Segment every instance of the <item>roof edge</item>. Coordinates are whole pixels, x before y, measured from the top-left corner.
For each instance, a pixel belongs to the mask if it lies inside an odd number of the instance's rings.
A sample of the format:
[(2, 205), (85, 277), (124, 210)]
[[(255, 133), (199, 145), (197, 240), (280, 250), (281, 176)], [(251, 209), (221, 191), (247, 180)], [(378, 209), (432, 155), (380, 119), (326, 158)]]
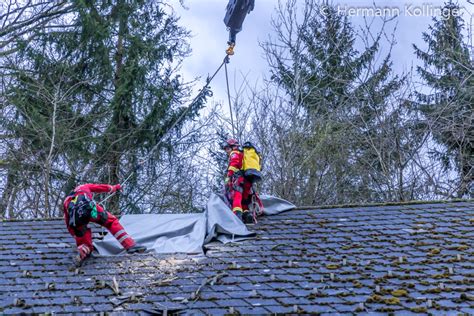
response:
[(353, 203), (345, 204), (325, 205), (303, 206), (298, 206), (294, 209), (298, 210), (321, 209), (345, 208), (364, 207), (390, 206), (407, 205), (432, 204), (452, 203), (459, 202), (474, 202), (474, 199), (453, 199), (449, 200), (437, 200), (425, 201), (415, 200), (396, 202), (390, 202), (368, 203)]
[(0, 222), (21, 222), (28, 221), (26, 222), (39, 221), (49, 221), (64, 220), (64, 217), (51, 217), (49, 218), (25, 218), (21, 219), (13, 218), (15, 219), (5, 218), (0, 218)]
[[(450, 200), (439, 200), (425, 201), (415, 200), (399, 202), (391, 202), (369, 203), (354, 203), (344, 204), (324, 205), (302, 206), (296, 206), (295, 210), (325, 209), (342, 208), (366, 207), (389, 206), (405, 205), (434, 204), (450, 203), (461, 202), (474, 202), (474, 199), (452, 199)], [(19, 219), (12, 219), (0, 218), (0, 222), (18, 222), (45, 221), (49, 221), (64, 220), (64, 217), (52, 217), (50, 218), (41, 218)]]

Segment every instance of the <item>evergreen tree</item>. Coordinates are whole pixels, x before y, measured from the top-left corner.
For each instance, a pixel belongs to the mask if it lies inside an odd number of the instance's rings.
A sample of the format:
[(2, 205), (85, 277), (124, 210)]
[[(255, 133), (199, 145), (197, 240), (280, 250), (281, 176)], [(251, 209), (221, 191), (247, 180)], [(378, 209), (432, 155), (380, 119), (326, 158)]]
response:
[[(108, 182), (117, 183), (137, 164), (137, 157), (144, 155), (165, 135), (185, 110), (181, 105), (185, 93), (178, 77), (174, 73), (175, 59), (181, 59), (189, 53), (189, 49), (184, 39), (188, 36), (188, 32), (178, 26), (176, 17), (165, 15), (162, 3), (154, 1), (130, 1), (118, 0), (113, 2), (105, 1), (99, 6), (94, 2), (86, 2), (78, 1), (81, 23), (84, 27), (83, 35), (100, 47), (94, 67), (107, 74), (107, 90), (102, 93), (104, 99), (109, 101), (110, 118), (104, 126), (97, 153), (103, 175)], [(193, 117), (202, 106), (207, 93), (203, 93), (186, 117)], [(157, 175), (152, 172), (152, 177)]]
[[(92, 144), (86, 141), (91, 139), (91, 135), (94, 131), (94, 124), (104, 113), (103, 108), (90, 106), (86, 100), (92, 78), (77, 75), (80, 71), (77, 65), (60, 53), (41, 42), (34, 42), (19, 53), (18, 58), (24, 61), (24, 65), (18, 65), (18, 59), (10, 64), (12, 83), (6, 94), (7, 105), (11, 108), (10, 115), (2, 119), (5, 130), (9, 132), (13, 139), (8, 146), (9, 178), (5, 188), (7, 195), (16, 185), (28, 192), (35, 192), (40, 196), (34, 204), (30, 206), (30, 210), (35, 210), (35, 216), (53, 216), (54, 208), (50, 203), (63, 193), (58, 191), (52, 199), (53, 191), (58, 189), (58, 181), (69, 182), (70, 189), (74, 186), (78, 175), (82, 174), (81, 169), (87, 167), (92, 156)], [(81, 181), (93, 180), (92, 176)]]
[[(5, 94), (4, 108), (8, 108), (8, 115), (2, 114), (2, 124), (13, 136), (9, 147), (8, 159), (13, 162), (8, 167), (9, 191), (2, 195), (2, 205), (11, 204), (12, 199), (18, 202), (26, 196), (39, 196), (42, 203), (32, 201), (33, 208), (47, 210), (30, 216), (45, 216), (57, 214), (54, 207), (67, 192), (80, 182), (93, 181), (118, 183), (134, 170), (140, 156), (149, 158), (143, 169), (147, 171), (150, 181), (156, 176), (157, 162), (160, 157), (160, 148), (174, 149), (168, 140), (160, 142), (166, 133), (178, 134), (184, 122), (197, 115), (197, 111), (203, 106), (209, 91), (204, 91), (190, 109), (186, 108), (187, 91), (176, 72), (182, 59), (190, 53), (186, 39), (189, 33), (177, 24), (178, 18), (165, 12), (163, 3), (150, 0), (127, 1), (123, 0), (103, 1), (73, 0), (68, 7), (68, 13), (50, 22), (64, 27), (45, 28), (32, 39), (19, 37), (15, 46), (21, 48), (5, 62), (11, 84)], [(54, 196), (45, 195), (44, 182), (54, 186)], [(111, 211), (118, 211), (118, 200), (114, 200)], [(24, 181), (23, 189), (18, 190), (17, 181)], [(23, 191), (13, 199), (13, 192)], [(177, 118), (182, 118), (176, 126)], [(145, 192), (137, 192), (141, 197)]]
[(423, 39), (429, 45), (426, 51), (414, 45), (414, 49), (418, 58), (423, 62), (423, 66), (418, 66), (417, 71), (431, 90), (430, 92), (417, 92), (419, 108), (426, 118), (427, 123), (435, 140), (446, 147), (446, 151), (438, 155), (448, 169), (450, 165), (450, 158), (454, 161), (459, 173), (459, 188), (456, 193), (458, 197), (465, 196), (469, 190), (469, 186), (474, 180), (474, 128), (473, 121), (474, 99), (474, 60), (463, 37), (464, 23), (459, 6), (450, 1), (443, 8), (444, 14), (442, 19), (433, 18), (434, 24), (429, 27), (429, 32), (423, 33)]
[(356, 33), (347, 16), (339, 14), (335, 7), (320, 4), (313, 0), (307, 0), (302, 13), (296, 12), (296, 2), (292, 1), (285, 7), (287, 11), (279, 10), (280, 17), (274, 24), (277, 29), (278, 38), (276, 43), (266, 43), (264, 47), (271, 65), (272, 79), (286, 90), (290, 103), (302, 108), (306, 112), (297, 125), (306, 127), (300, 137), (296, 136), (297, 130), (292, 124), (291, 143), (299, 139), (298, 145), (302, 150), (301, 168), (297, 168), (301, 182), (301, 203), (341, 203), (360, 200), (382, 200), (384, 195), (374, 196), (375, 187), (374, 180), (363, 170), (368, 168), (364, 161), (371, 161), (371, 167), (378, 172), (382, 171), (376, 160), (371, 158), (374, 154), (370, 143), (361, 143), (360, 139), (369, 139), (377, 134), (381, 116), (390, 106), (390, 96), (401, 87), (403, 80), (392, 74), (390, 56), (386, 56), (381, 62), (377, 62), (381, 37), (377, 35), (372, 43), (360, 51), (356, 47)]

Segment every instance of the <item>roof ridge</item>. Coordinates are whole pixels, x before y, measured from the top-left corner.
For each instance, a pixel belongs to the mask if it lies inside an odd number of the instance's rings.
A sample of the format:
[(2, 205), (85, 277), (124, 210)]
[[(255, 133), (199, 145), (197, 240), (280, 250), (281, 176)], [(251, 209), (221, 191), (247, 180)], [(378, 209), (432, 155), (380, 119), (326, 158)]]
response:
[[(369, 203), (351, 203), (345, 204), (323, 205), (298, 206), (294, 210), (322, 209), (342, 208), (365, 207), (390, 206), (407, 205), (432, 204), (452, 203), (463, 202), (470, 202), (474, 203), (474, 199), (452, 199), (450, 200), (434, 200), (430, 201), (422, 200), (414, 200), (399, 202), (391, 202)], [(23, 222), (46, 221), (50, 221), (63, 220), (65, 217), (52, 217), (50, 218), (42, 218), (20, 219), (12, 219), (0, 218), (0, 222)]]
[(298, 206), (295, 208), (296, 210), (319, 209), (343, 208), (360, 207), (366, 207), (389, 206), (408, 205), (431, 204), (453, 203), (462, 202), (474, 202), (474, 199), (453, 199), (449, 200), (415, 200), (396, 202), (385, 202), (363, 203), (350, 203), (344, 204), (322, 205)]
[(49, 221), (64, 220), (64, 217), (50, 217), (48, 218), (39, 218), (21, 219), (13, 218), (15, 219), (5, 218), (0, 218), (0, 222), (25, 222), (44, 221)]

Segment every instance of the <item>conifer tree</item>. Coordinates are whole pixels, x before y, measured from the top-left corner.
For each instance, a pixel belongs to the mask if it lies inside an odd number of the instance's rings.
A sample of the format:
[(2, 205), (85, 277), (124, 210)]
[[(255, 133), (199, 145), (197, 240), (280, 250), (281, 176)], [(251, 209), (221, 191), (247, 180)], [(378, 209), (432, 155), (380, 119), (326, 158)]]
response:
[[(9, 191), (2, 195), (2, 205), (11, 204), (12, 199), (18, 202), (26, 196), (38, 196), (38, 200), (27, 204), (39, 210), (48, 210), (26, 216), (46, 216), (58, 214), (55, 207), (63, 196), (80, 182), (97, 182), (118, 183), (135, 170), (139, 157), (150, 157), (144, 168), (153, 180), (162, 146), (172, 151), (172, 144), (167, 140), (160, 142), (166, 133), (178, 134), (184, 122), (195, 116), (204, 103), (209, 91), (204, 91), (190, 109), (186, 108), (187, 88), (176, 73), (182, 60), (190, 51), (186, 40), (189, 34), (185, 29), (179, 26), (177, 17), (165, 11), (163, 3), (150, 0), (126, 0), (100, 1), (74, 0), (68, 3), (68, 12), (47, 21), (57, 27), (46, 27), (32, 38), (17, 37), (15, 46), (20, 48), (3, 62), (11, 83), (5, 91), (2, 109), (9, 109), (2, 112), (2, 125), (13, 135), (6, 155), (11, 163), (8, 168)], [(116, 199), (110, 211), (119, 211)], [(45, 183), (54, 186), (54, 190), (44, 188)], [(47, 196), (46, 191), (54, 191), (54, 196)], [(24, 182), (20, 190), (17, 182)], [(21, 193), (13, 198), (13, 191)], [(181, 116), (182, 120), (175, 124)]]
[[(381, 36), (375, 36), (373, 41), (358, 51), (356, 43), (357, 34), (347, 16), (338, 13), (335, 7), (321, 4), (313, 0), (306, 0), (302, 12), (296, 11), (296, 1), (290, 1), (284, 8), (280, 7), (278, 19), (274, 22), (277, 38), (274, 42), (266, 42), (264, 46), (271, 68), (272, 80), (285, 89), (291, 107), (303, 108), (304, 114), (298, 123), (294, 123), (288, 144), (297, 143), (302, 156), (299, 162), (301, 168), (296, 168), (300, 182), (302, 203), (343, 203), (360, 199), (369, 200), (383, 199), (383, 196), (374, 196), (374, 178), (365, 171), (368, 166), (362, 161), (370, 161), (370, 168), (382, 174), (382, 168), (374, 158), (375, 154), (369, 143), (361, 143), (360, 139), (369, 139), (377, 135), (381, 116), (390, 106), (390, 96), (401, 87), (403, 80), (392, 74), (390, 55), (377, 62)], [(306, 126), (300, 133), (295, 125)], [(330, 194), (321, 194), (324, 190)]]
[(457, 192), (458, 197), (466, 196), (474, 180), (474, 126), (473, 122), (474, 102), (474, 60), (463, 34), (465, 26), (459, 5), (450, 1), (443, 8), (443, 18), (434, 18), (428, 32), (423, 32), (423, 40), (429, 45), (426, 51), (414, 45), (414, 49), (417, 56), (424, 64), (417, 67), (417, 71), (430, 90), (417, 92), (419, 109), (425, 115), (426, 121), (435, 140), (444, 146), (446, 150), (438, 153), (438, 157), (443, 161), (446, 168), (450, 167), (450, 160), (455, 162), (455, 166), (459, 173), (459, 184)]

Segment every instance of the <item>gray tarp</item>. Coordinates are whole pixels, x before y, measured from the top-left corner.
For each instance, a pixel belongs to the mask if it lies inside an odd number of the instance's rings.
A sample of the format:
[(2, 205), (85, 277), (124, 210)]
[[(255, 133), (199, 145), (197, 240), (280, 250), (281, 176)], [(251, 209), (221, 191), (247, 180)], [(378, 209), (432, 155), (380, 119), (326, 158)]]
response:
[[(153, 251), (157, 253), (203, 253), (203, 246), (214, 238), (224, 243), (255, 237), (255, 233), (251, 232), (232, 212), (218, 195), (212, 194), (203, 213), (181, 214), (154, 214), (124, 215), (120, 220), (126, 231), (134, 238), (137, 243), (146, 247), (148, 251)], [(264, 215), (270, 215), (293, 209), (295, 206), (289, 202), (272, 196), (261, 196), (264, 207)], [(107, 234), (103, 240), (95, 242), (94, 245), (100, 255), (116, 255), (124, 251), (120, 244), (111, 234)]]
[(261, 200), (264, 206), (264, 215), (273, 215), (278, 214), (282, 212), (294, 209), (296, 206), (291, 203), (287, 201), (277, 197), (271, 196), (262, 195)]

